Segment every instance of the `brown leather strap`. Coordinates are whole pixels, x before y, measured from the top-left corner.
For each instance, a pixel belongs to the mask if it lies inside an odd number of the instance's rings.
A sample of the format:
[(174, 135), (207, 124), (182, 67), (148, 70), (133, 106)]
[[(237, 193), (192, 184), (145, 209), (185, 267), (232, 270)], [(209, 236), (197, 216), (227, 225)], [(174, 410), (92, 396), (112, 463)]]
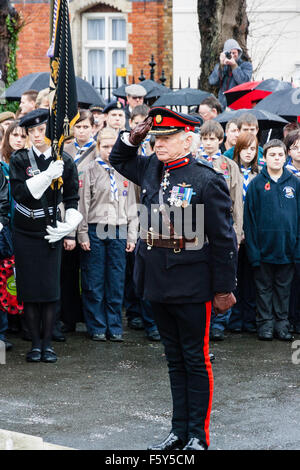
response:
[(142, 229), (141, 232), (141, 240), (146, 243), (148, 247), (159, 247), (172, 249), (177, 251), (185, 248), (186, 243), (195, 243), (195, 246), (197, 246), (198, 242), (197, 236), (189, 240), (184, 237), (174, 238), (172, 237), (168, 238), (164, 238), (159, 234), (152, 231), (146, 231)]

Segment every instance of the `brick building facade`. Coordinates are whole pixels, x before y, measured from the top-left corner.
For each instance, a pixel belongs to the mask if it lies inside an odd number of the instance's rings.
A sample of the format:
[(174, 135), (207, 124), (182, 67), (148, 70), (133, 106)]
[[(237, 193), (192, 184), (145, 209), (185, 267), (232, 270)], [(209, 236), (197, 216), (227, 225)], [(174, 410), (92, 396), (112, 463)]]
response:
[[(105, 85), (108, 76), (114, 78), (116, 67), (125, 67), (127, 71), (127, 82), (131, 83), (133, 75), (137, 82), (142, 68), (149, 79), (149, 63), (152, 53), (156, 61), (155, 77), (156, 81), (160, 77), (163, 69), (167, 77), (171, 74), (173, 65), (172, 0), (70, 0), (69, 4), (74, 60), (76, 74), (91, 81), (97, 86), (101, 76)], [(49, 70), (49, 60), (46, 54), (49, 46), (50, 30), (49, 20), (50, 16), (50, 0), (20, 0), (14, 3), (15, 8), (22, 13), (26, 20), (26, 27), (20, 32), (17, 57), (17, 63), (19, 78), (29, 73)]]

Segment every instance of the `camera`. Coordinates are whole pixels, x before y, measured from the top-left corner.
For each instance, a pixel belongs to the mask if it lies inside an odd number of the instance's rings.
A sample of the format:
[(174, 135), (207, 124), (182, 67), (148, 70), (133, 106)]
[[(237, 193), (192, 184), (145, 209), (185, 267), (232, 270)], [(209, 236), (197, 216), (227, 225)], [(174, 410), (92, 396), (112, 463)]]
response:
[(230, 51), (229, 51), (225, 52), (225, 54), (226, 58), (230, 60), (232, 57), (232, 55)]

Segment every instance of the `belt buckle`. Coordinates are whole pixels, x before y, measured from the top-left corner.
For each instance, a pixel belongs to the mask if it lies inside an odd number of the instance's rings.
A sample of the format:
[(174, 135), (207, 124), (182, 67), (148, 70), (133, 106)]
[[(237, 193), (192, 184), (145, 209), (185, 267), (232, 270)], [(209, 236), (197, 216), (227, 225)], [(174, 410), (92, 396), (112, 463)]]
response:
[(30, 210), (30, 218), (35, 219), (34, 212), (34, 210)]
[[(153, 247), (153, 243), (154, 239), (153, 234), (151, 231), (147, 231), (147, 246), (152, 248)], [(150, 236), (150, 242), (149, 239), (149, 234)]]
[[(180, 253), (181, 252), (181, 248), (175, 248), (173, 249), (174, 253)], [(175, 245), (175, 242), (174, 243)]]

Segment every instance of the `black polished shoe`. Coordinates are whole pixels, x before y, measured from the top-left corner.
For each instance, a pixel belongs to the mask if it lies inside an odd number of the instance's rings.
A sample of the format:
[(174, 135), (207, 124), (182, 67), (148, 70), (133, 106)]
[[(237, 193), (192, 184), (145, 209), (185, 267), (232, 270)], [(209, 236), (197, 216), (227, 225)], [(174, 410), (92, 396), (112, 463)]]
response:
[(273, 332), (270, 330), (265, 330), (267, 331), (259, 332), (258, 333), (258, 339), (264, 341), (272, 341), (273, 339)]
[(37, 348), (32, 348), (26, 355), (26, 361), (29, 362), (40, 362), (41, 360), (41, 349)]
[(91, 339), (94, 341), (100, 341), (105, 342), (106, 340), (106, 335), (104, 334), (95, 334), (91, 336)]
[(198, 451), (203, 450), (207, 450), (207, 447), (197, 438), (191, 438), (183, 449), (184, 450)]
[(294, 337), (288, 330), (289, 329), (285, 329), (283, 330), (275, 331), (274, 333), (274, 337), (282, 341), (291, 341), (295, 338)]
[(41, 360), (43, 362), (50, 363), (54, 363), (57, 361), (57, 357), (54, 351), (51, 347), (47, 347), (42, 351)]
[(128, 327), (132, 329), (138, 330), (142, 330), (144, 329), (144, 325), (143, 321), (140, 317), (136, 317), (128, 321)]
[(118, 334), (114, 335), (111, 335), (109, 338), (110, 341), (115, 342), (123, 342), (124, 340), (122, 334)]
[(174, 450), (180, 450), (183, 448), (184, 444), (182, 440), (172, 432), (167, 436), (165, 440), (160, 443), (155, 445), (155, 444), (148, 447), (147, 450), (161, 451)]
[(212, 363), (215, 359), (215, 355), (213, 353), (209, 353), (209, 358)]
[(160, 335), (158, 331), (159, 330), (155, 330), (147, 334), (147, 338), (151, 341), (160, 341), (161, 339)]
[(210, 339), (214, 341), (223, 341), (224, 339), (224, 331), (219, 329), (212, 329), (210, 335)]

